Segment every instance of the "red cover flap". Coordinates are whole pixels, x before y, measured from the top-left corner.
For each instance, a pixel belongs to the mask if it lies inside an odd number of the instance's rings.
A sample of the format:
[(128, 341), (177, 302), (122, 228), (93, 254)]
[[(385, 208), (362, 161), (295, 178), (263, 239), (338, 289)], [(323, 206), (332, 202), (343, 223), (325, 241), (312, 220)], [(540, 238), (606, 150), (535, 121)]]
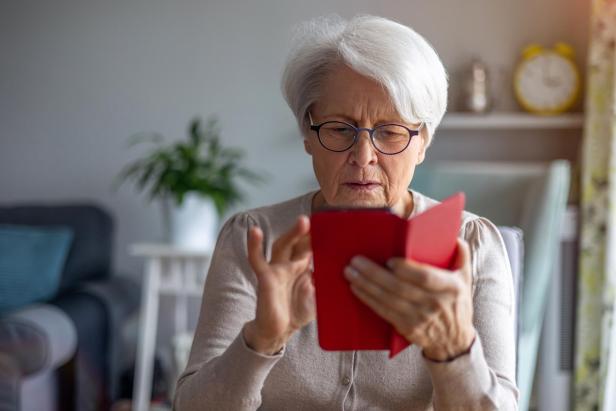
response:
[(404, 256), (442, 267), (449, 267), (455, 250), (456, 238), (460, 228), (460, 219), (464, 201), (464, 195), (460, 193), (449, 198), (442, 203), (409, 220), (402, 219), (386, 210), (370, 209), (327, 210), (314, 213), (311, 217), (311, 238), (314, 262), (313, 276), (316, 290), (317, 322), (320, 347), (326, 350), (390, 350), (390, 358), (409, 345), (408, 341), (396, 333), (393, 327), (355, 297), (343, 275), (344, 268), (355, 255), (363, 255), (382, 265), (392, 256)]
[[(454, 262), (458, 234), (461, 226), (461, 214), (463, 210), (465, 199), (463, 193), (458, 193), (447, 198), (440, 204), (431, 208), (409, 220), (406, 241), (406, 250), (405, 255), (407, 259), (416, 261), (442, 268), (450, 268)], [(408, 346), (409, 342), (402, 336), (394, 330), (392, 337), (390, 349), (390, 359)]]

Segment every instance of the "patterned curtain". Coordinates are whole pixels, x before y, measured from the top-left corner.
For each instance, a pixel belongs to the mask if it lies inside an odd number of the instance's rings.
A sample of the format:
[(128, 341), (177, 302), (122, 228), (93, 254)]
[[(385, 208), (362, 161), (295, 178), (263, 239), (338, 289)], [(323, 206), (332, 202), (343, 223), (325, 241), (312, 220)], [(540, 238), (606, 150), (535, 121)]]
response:
[(580, 274), (579, 279), (576, 342), (574, 405), (576, 411), (588, 410), (609, 411), (616, 410), (616, 325), (613, 320), (616, 309), (616, 61), (616, 0), (592, 0), (590, 44), (588, 62), (586, 101), (586, 115), (582, 153)]

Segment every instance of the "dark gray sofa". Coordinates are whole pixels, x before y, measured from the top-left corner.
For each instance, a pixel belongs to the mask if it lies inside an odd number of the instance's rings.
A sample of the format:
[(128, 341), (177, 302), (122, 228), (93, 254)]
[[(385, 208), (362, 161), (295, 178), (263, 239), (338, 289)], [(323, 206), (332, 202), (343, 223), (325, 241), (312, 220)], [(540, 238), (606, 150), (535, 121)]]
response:
[(0, 410), (70, 411), (109, 410), (111, 403), (118, 398), (120, 374), (132, 363), (134, 346), (122, 338), (123, 327), (136, 316), (140, 295), (138, 286), (126, 277), (113, 275), (111, 268), (113, 233), (113, 221), (111, 215), (102, 208), (91, 204), (71, 205), (19, 205), (0, 208), (0, 224), (14, 224), (36, 226), (63, 225), (73, 229), (74, 239), (64, 268), (58, 293), (52, 300), (26, 306), (0, 316)]

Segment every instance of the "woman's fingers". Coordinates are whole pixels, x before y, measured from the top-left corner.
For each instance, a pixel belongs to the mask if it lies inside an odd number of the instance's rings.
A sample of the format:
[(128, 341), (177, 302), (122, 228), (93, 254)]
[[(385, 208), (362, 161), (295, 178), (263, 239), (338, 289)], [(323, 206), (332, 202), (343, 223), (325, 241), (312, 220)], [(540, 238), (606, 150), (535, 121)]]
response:
[[(362, 283), (378, 292), (377, 288), (393, 296), (399, 296), (410, 301), (421, 304), (428, 304), (432, 297), (430, 293), (391, 274), (392, 273), (369, 259), (359, 256), (351, 259), (351, 263), (345, 271), (345, 276), (351, 281), (354, 273), (356, 277), (354, 281)], [(366, 272), (366, 276), (362, 275)]]
[[(309, 270), (311, 251), (308, 234), (309, 230), (309, 221), (305, 216), (301, 216), (290, 230), (276, 240), (272, 247), (272, 258), (268, 261), (264, 252), (264, 232), (258, 227), (249, 228), (247, 242), (248, 260), (257, 277), (258, 284), (255, 324), (261, 336), (267, 336), (261, 342), (253, 335), (253, 347), (259, 344), (261, 352), (274, 352), (285, 344), (290, 335), (297, 330), (315, 318), (314, 289)], [(248, 336), (247, 341), (252, 337)]]
[[(416, 320), (429, 314), (433, 311), (435, 295), (404, 283), (373, 262), (367, 259), (358, 261), (354, 258), (354, 265), (347, 266), (344, 273), (346, 278), (350, 281), (352, 290), (363, 302), (367, 304), (380, 315), (386, 319), (392, 321), (404, 318), (408, 320)], [(358, 270), (358, 266), (363, 267)]]
[(459, 291), (461, 278), (467, 284), (472, 284), (472, 276), (470, 266), (470, 250), (466, 241), (458, 237), (456, 254), (452, 269), (454, 273), (460, 273), (462, 277), (453, 275), (451, 271), (442, 269), (402, 258), (393, 258), (388, 261), (387, 265), (393, 272), (396, 277), (409, 282), (428, 291), (438, 292)]
[(265, 258), (263, 250), (263, 231), (258, 227), (250, 227), (248, 234), (247, 249), (249, 262), (258, 279), (260, 279), (262, 273), (266, 271), (268, 267), (268, 264)]
[(420, 315), (419, 308), (415, 307), (408, 303), (403, 305), (398, 299), (385, 298), (381, 295), (376, 295), (369, 291), (365, 288), (352, 283), (351, 288), (354, 294), (365, 304), (381, 317), (390, 323), (396, 326), (397, 329), (403, 328), (405, 323), (418, 323)]
[(268, 262), (265, 257), (263, 245), (263, 231), (258, 227), (250, 227), (248, 234), (248, 258), (250, 265), (261, 282), (263, 274), (269, 271), (276, 272), (284, 272), (289, 273), (291, 277), (295, 277), (306, 271), (312, 254), (311, 250), (309, 237), (305, 235), (302, 237), (293, 237), (292, 240), (296, 243), (288, 252), (293, 253), (292, 259), (284, 261), (287, 267), (282, 270), (272, 269), (272, 264), (276, 263), (273, 257), (271, 262)]
[(451, 271), (443, 270), (436, 267), (401, 258), (391, 258), (387, 264), (397, 278), (410, 283), (427, 291), (434, 292), (449, 292), (457, 290), (459, 279), (451, 275)]
[(310, 223), (308, 217), (304, 215), (300, 215), (293, 227), (288, 231), (275, 240), (272, 246), (272, 262), (275, 263), (290, 260), (294, 254), (294, 246), (300, 241), (309, 233), (310, 227)]
[(312, 255), (312, 251), (310, 235), (306, 234), (297, 241), (292, 249), (292, 253), (290, 259), (294, 261), (297, 260), (302, 260)]
[(468, 347), (472, 328), (472, 299), (470, 293), (471, 276), (469, 251), (465, 241), (459, 241), (452, 271), (398, 258), (391, 260), (388, 265), (392, 268), (392, 272), (365, 258), (354, 258), (351, 263), (345, 270), (345, 276), (349, 281), (354, 295), (392, 325), (409, 340), (419, 344), (431, 358), (446, 358)]
[(314, 319), (315, 311), (315, 292), (310, 273), (304, 273), (296, 280), (294, 288), (295, 299), (297, 303), (294, 307), (295, 311), (294, 314), (294, 318), (297, 318), (300, 324), (297, 324), (297, 329)]

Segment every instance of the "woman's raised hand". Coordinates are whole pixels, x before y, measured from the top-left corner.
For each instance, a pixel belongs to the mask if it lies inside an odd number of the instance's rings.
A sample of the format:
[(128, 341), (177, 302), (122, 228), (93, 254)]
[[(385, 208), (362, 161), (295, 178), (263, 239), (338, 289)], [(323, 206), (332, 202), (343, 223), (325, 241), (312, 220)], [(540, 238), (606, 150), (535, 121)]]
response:
[(263, 231), (257, 227), (251, 227), (248, 236), (248, 257), (250, 264), (256, 275), (258, 282), (256, 314), (254, 319), (246, 324), (243, 331), (246, 343), (255, 351), (266, 354), (273, 354), (281, 350), (293, 333), (304, 326), (315, 318), (314, 287), (312, 281), (310, 269), (312, 254), (309, 235), (310, 223), (308, 218), (302, 214), (297, 220), (294, 226), (275, 241), (272, 246), (271, 261), (265, 259), (263, 249)]

